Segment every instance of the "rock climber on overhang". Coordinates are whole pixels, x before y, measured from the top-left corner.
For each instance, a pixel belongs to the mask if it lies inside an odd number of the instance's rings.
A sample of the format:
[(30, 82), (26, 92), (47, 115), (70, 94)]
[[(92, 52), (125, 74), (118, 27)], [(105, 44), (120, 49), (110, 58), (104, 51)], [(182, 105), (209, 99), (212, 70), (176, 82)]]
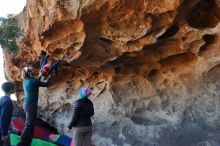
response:
[(58, 66), (61, 62), (61, 60), (62, 60), (64, 56), (63, 56), (58, 60), (53, 63), (49, 62), (48, 64), (48, 60), (49, 56), (46, 52), (42, 51), (42, 57), (40, 61), (40, 66), (41, 70), (40, 68), (40, 73), (39, 77), (44, 76), (44, 78), (47, 78), (54, 70), (56, 75), (57, 74)]

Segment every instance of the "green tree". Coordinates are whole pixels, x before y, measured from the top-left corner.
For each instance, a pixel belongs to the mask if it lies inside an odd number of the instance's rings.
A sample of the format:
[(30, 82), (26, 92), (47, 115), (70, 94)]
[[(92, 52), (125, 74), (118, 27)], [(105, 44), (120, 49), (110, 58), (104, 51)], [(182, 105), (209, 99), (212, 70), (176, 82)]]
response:
[(18, 24), (16, 19), (14, 17), (10, 17), (6, 18), (1, 17), (0, 20), (0, 46), (4, 49), (6, 49), (10, 52), (17, 52), (19, 50), (19, 46), (16, 43), (16, 38), (20, 37), (22, 34), (22, 32)]

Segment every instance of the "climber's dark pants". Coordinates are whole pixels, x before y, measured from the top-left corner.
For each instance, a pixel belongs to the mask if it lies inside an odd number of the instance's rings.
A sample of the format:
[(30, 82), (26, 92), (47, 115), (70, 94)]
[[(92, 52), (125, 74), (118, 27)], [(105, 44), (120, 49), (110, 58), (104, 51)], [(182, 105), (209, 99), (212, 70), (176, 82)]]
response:
[(24, 105), (24, 109), (26, 116), (25, 126), (21, 135), (21, 139), (17, 146), (30, 146), (31, 144), (33, 134), (36, 120), (37, 118), (37, 103), (29, 103), (31, 104)]

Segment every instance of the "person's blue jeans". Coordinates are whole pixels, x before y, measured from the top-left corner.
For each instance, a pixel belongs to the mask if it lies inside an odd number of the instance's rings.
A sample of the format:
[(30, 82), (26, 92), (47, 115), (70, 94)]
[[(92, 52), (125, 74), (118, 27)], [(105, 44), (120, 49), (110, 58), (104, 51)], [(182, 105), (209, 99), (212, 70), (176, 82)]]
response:
[(32, 139), (34, 131), (36, 119), (37, 119), (37, 103), (32, 103), (28, 104), (24, 104), (24, 109), (26, 116), (25, 126), (23, 130), (21, 135), (21, 139), (19, 143), (18, 142), (17, 146), (30, 146), (31, 144)]

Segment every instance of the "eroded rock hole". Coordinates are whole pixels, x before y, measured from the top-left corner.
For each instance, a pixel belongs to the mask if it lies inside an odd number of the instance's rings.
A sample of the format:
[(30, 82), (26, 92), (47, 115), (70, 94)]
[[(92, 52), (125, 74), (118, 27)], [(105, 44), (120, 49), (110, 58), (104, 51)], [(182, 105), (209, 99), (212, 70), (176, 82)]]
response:
[(55, 22), (48, 30), (41, 34), (41, 36), (46, 37), (50, 36), (54, 34), (54, 32), (58, 32), (57, 31), (62, 29), (65, 24), (65, 23), (69, 23), (64, 21), (65, 22), (62, 22), (58, 21), (60, 22)]
[(211, 35), (207, 34), (209, 35), (205, 35), (204, 34), (203, 39), (206, 43), (200, 48), (199, 53), (201, 53), (207, 50), (208, 46), (213, 43), (214, 43), (216, 36), (215, 35)]
[(191, 12), (187, 15), (187, 21), (189, 25), (193, 27), (198, 29), (207, 28), (214, 28), (219, 22), (219, 17), (220, 9), (217, 5), (214, 0), (201, 0), (197, 5), (193, 7)]
[(179, 29), (178, 25), (174, 25), (170, 27), (169, 27), (164, 34), (159, 37), (158, 39), (163, 39), (174, 36), (179, 30)]
[(15, 58), (12, 58), (11, 61), (14, 66), (19, 66), (20, 62), (20, 60)]
[(113, 41), (107, 38), (100, 37), (99, 39), (101, 42), (108, 43), (113, 43)]
[(115, 73), (119, 73), (121, 71), (121, 67), (116, 67), (114, 68), (115, 72)]
[(45, 51), (41, 50), (41, 55), (44, 56), (47, 54)]
[(64, 52), (62, 48), (57, 48), (53, 53), (53, 54), (58, 55), (65, 53)]
[(203, 39), (205, 42), (211, 44), (209, 43), (214, 43), (215, 37), (217, 36), (213, 35), (205, 35), (204, 34)]
[(156, 69), (155, 69), (151, 70), (151, 72), (149, 73), (149, 77), (156, 76), (154, 75), (158, 74), (159, 71)]

